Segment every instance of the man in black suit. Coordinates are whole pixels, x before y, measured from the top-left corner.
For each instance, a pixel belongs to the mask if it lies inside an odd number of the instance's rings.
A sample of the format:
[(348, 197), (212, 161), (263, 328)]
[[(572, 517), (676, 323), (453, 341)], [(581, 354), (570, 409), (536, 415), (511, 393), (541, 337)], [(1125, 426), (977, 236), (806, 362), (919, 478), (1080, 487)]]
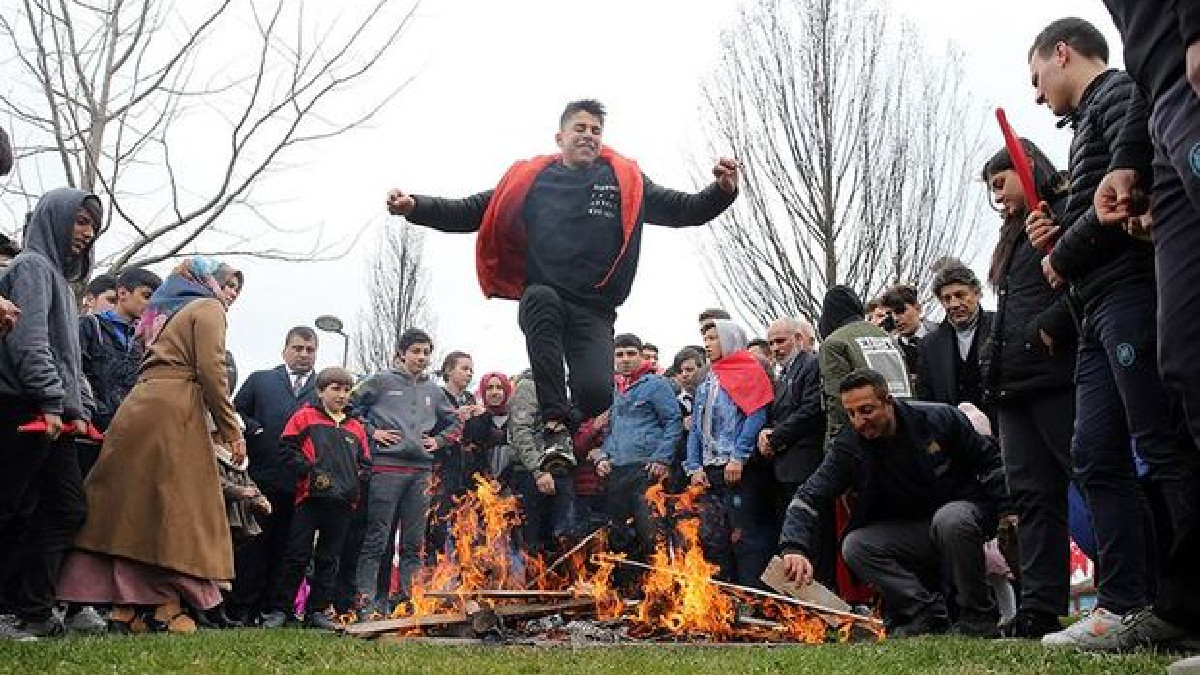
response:
[(955, 406), (969, 401), (992, 418), (990, 407), (984, 405), (984, 386), (980, 357), (991, 328), (994, 313), (981, 309), (980, 304), (982, 286), (976, 274), (957, 259), (947, 258), (935, 265), (931, 289), (945, 310), (946, 316), (943, 322), (920, 342), (922, 375), (920, 379), (922, 386), (918, 393), (919, 398)]
[[(776, 365), (775, 394), (769, 425), (760, 432), (758, 443), (760, 453), (772, 460), (775, 482), (775, 516), (781, 524), (794, 493), (821, 463), (826, 427), (826, 414), (823, 408), (819, 361), (815, 353), (815, 330), (806, 319), (782, 318), (771, 323), (767, 332), (767, 339)], [(817, 579), (828, 586), (835, 582), (835, 535), (832, 504), (823, 507), (819, 531), (820, 546), (813, 552)]]
[(235, 408), (245, 421), (248, 444), (249, 473), (272, 505), (272, 514), (258, 517), (263, 532), (235, 552), (236, 578), (230, 604), (232, 610), (240, 615), (233, 618), (252, 618), (260, 614), (273, 580), (278, 577), (292, 517), (296, 478), (283, 461), (279, 441), (282, 432), (289, 419), (305, 401), (315, 400), (316, 375), (313, 371), (318, 345), (317, 333), (308, 327), (298, 325), (287, 332), (283, 354), (283, 364), (271, 369), (253, 372), (234, 397)]

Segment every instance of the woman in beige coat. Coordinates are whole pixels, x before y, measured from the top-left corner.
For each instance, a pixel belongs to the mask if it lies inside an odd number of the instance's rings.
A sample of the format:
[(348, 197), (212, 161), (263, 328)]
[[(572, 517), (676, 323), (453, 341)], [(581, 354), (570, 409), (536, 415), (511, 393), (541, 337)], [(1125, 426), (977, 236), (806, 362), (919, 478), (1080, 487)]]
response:
[(233, 579), (232, 545), (206, 412), (211, 413), (217, 436), (236, 458), (245, 457), (245, 446), (228, 393), (225, 360), (226, 308), (241, 290), (242, 274), (205, 257), (194, 257), (181, 264), (156, 291), (137, 330), (147, 347), (137, 384), (119, 408), (106, 437), (100, 456), (85, 484), (89, 517), (64, 565), (59, 593), (62, 600), (84, 604), (112, 603), (111, 627), (119, 631), (129, 629), (139, 607), (154, 606), (150, 626), (178, 632), (192, 632), (196, 625), (185, 613), (186, 605), (204, 611), (221, 603), (219, 583)]

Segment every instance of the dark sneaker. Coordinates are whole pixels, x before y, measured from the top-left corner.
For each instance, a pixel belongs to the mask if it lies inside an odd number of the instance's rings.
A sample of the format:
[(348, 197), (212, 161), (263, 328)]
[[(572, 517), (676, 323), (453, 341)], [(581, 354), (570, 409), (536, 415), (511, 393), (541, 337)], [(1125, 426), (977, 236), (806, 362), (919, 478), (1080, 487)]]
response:
[(305, 628), (333, 631), (337, 629), (338, 625), (335, 619), (327, 612), (315, 612), (306, 614), (304, 625)]
[(0, 622), (0, 642), (31, 642), (39, 640), (36, 636), (19, 628), (13, 622)]
[(46, 620), (23, 620), (18, 622), (15, 627), (37, 638), (41, 638), (56, 637), (64, 635), (66, 631), (63, 621), (56, 614), (51, 614)]
[(888, 632), (889, 637), (900, 639), (911, 638), (926, 635), (938, 635), (946, 633), (950, 629), (950, 624), (946, 616), (936, 612), (927, 611), (921, 613), (908, 622), (897, 626)]
[(543, 432), (543, 443), (544, 451), (540, 470), (551, 473), (573, 469), (577, 463), (575, 456), (570, 432), (566, 427), (560, 424), (553, 427), (547, 426)]
[(1049, 613), (1036, 610), (1019, 610), (1012, 620), (1000, 626), (1000, 632), (1003, 637), (1022, 639), (1039, 640), (1045, 635), (1062, 630), (1062, 626), (1057, 617)]
[(260, 627), (268, 629), (274, 629), (281, 628), (287, 623), (287, 613), (280, 611), (264, 613), (260, 619)]
[(1115, 650), (1130, 650), (1145, 647), (1170, 647), (1190, 636), (1188, 631), (1159, 617), (1149, 607), (1126, 615), (1122, 618), (1121, 625), (1115, 632)]

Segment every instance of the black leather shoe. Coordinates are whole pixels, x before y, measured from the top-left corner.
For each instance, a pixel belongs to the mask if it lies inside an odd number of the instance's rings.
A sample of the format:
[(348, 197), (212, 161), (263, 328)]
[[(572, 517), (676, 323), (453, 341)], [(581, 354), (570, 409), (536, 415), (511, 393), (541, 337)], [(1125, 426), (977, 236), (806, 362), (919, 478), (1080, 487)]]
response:
[(1050, 613), (1036, 610), (1019, 610), (1012, 620), (1000, 626), (1000, 632), (1003, 637), (1036, 640), (1040, 640), (1044, 635), (1062, 630), (1062, 626), (1057, 617)]

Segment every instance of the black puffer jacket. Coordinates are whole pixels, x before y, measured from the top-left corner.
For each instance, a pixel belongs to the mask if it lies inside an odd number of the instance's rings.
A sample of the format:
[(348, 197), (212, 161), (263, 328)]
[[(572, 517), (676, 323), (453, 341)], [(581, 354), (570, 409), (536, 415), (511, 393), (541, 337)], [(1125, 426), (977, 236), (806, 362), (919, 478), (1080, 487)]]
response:
[(1096, 217), (1093, 202), (1094, 192), (1108, 170), (1135, 86), (1128, 74), (1117, 70), (1108, 70), (1095, 78), (1085, 90), (1078, 107), (1069, 119), (1076, 132), (1070, 150), (1069, 193), (1065, 207), (1057, 216), (1064, 229), (1051, 254), (1051, 261), (1057, 272), (1071, 283), (1072, 290), (1085, 313), (1116, 286), (1128, 283), (1154, 283), (1153, 246), (1149, 243), (1132, 238), (1121, 228), (1101, 225)]
[[(1033, 248), (1027, 236), (1022, 231), (1004, 270), (1004, 274), (996, 288), (997, 307), (986, 342), (981, 351), (984, 390), (987, 401), (1000, 403), (1018, 400), (1023, 396), (1072, 386), (1075, 363), (1077, 331), (1066, 292), (1052, 290), (1041, 270), (1041, 254)], [(1039, 335), (1039, 330), (1047, 332), (1054, 344), (1053, 356), (1048, 353)], [(1057, 211), (1065, 200), (1051, 201), (1051, 208)]]

